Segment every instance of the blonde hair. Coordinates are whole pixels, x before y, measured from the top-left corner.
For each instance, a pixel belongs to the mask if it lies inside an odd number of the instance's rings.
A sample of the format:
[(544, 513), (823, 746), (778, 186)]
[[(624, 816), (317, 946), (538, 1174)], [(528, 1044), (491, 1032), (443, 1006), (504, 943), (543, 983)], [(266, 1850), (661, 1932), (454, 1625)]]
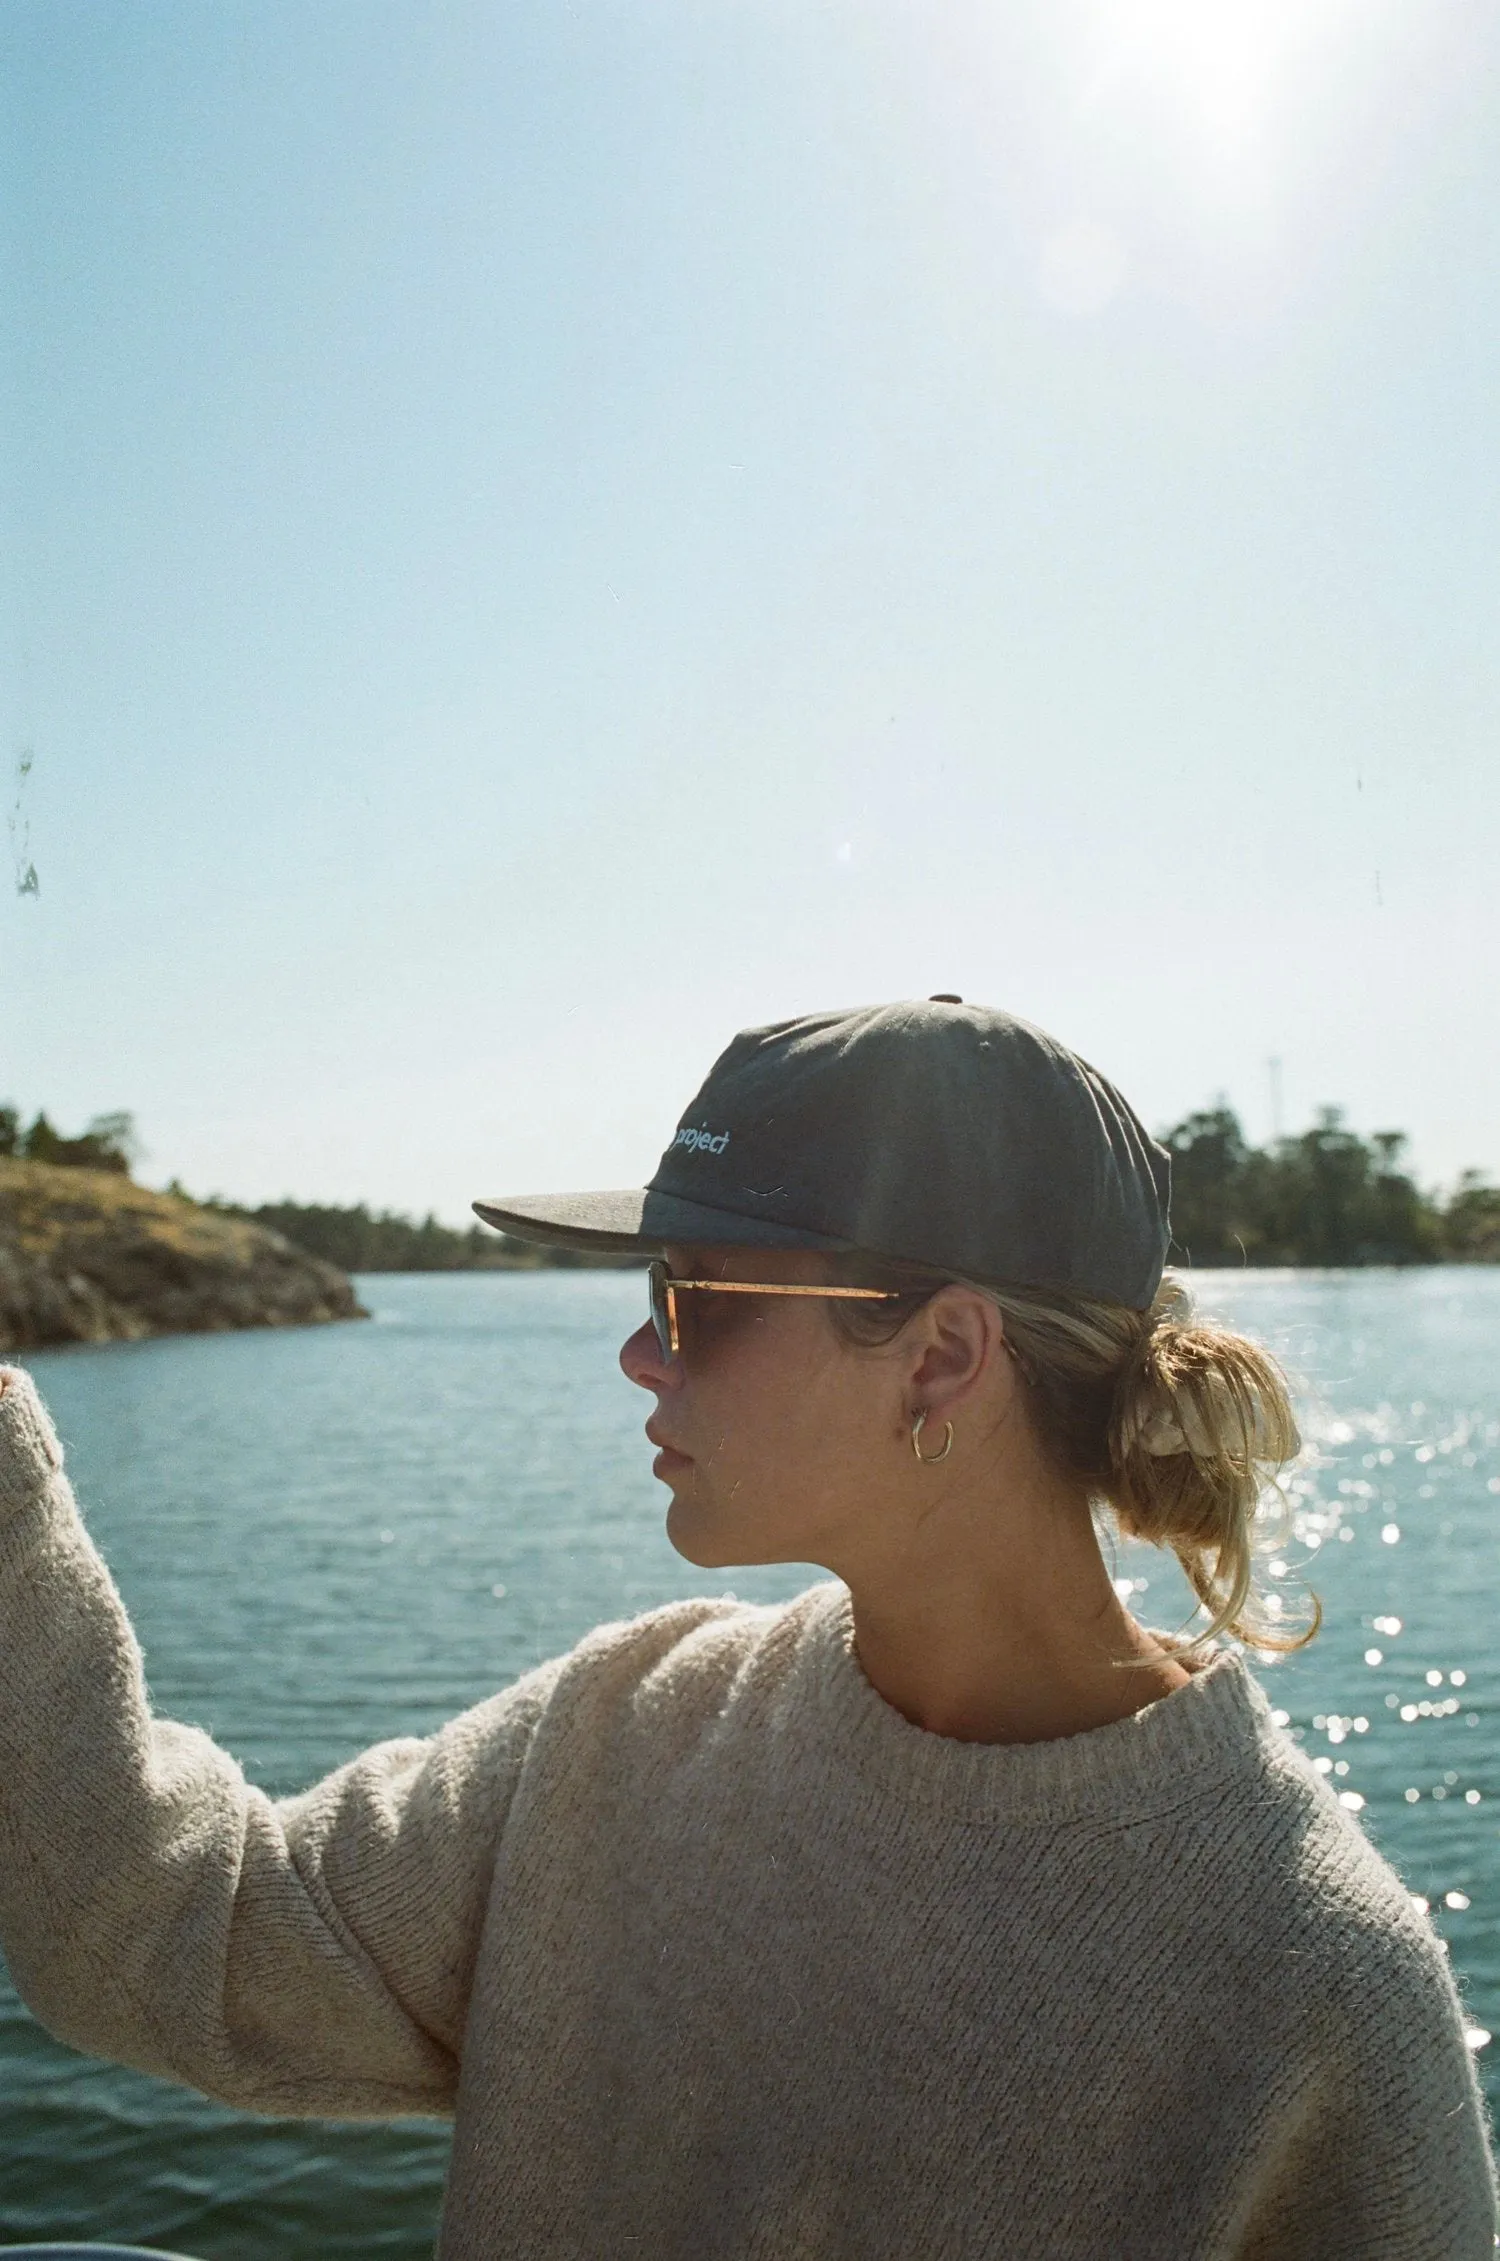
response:
[[(1301, 1443), (1283, 1372), (1269, 1352), (1244, 1335), (1196, 1318), (1187, 1289), (1169, 1274), (1147, 1311), (1070, 1293), (969, 1282), (998, 1307), (1044, 1451), (1112, 1512), (1121, 1532), (1173, 1551), (1210, 1622), (1183, 1644), (1194, 1649), (1225, 1633), (1262, 1650), (1287, 1653), (1307, 1645), (1322, 1620), (1314, 1596), (1307, 1624), (1285, 1623), (1256, 1587), (1254, 1557), (1256, 1512)], [(843, 1257), (835, 1267), (923, 1302), (945, 1282), (923, 1267)], [(828, 1308), (845, 1339), (870, 1343), (891, 1338), (911, 1315), (841, 1302)]]

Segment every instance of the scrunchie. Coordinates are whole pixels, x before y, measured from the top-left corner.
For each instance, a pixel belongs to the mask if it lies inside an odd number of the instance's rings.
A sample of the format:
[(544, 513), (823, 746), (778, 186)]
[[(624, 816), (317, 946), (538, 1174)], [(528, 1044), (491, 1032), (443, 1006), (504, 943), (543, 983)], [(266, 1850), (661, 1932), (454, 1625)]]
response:
[(1158, 1458), (1186, 1454), (1208, 1459), (1247, 1452), (1250, 1458), (1276, 1458), (1276, 1449), (1258, 1396), (1245, 1403), (1219, 1375), (1196, 1376), (1192, 1388), (1179, 1390), (1172, 1404), (1159, 1404), (1127, 1423), (1126, 1446)]

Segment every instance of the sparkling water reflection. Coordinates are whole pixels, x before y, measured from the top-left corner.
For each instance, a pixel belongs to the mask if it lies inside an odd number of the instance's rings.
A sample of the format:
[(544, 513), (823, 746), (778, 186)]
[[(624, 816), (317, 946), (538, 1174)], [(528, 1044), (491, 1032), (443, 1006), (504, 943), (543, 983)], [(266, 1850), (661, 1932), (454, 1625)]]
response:
[[(724, 1584), (680, 1562), (667, 1545), (640, 1424), (645, 1406), (613, 1364), (643, 1299), (638, 1275), (559, 1274), (367, 1279), (373, 1325), (152, 1343), (36, 1356), (30, 1362), (57, 1416), (81, 1499), (136, 1618), (158, 1706), (210, 1728), (273, 1793), (300, 1787), (375, 1738), (427, 1730), (606, 1618)], [(1203, 1302), (1270, 1339), (1301, 1378), (1310, 1454), (1290, 1485), (1288, 1524), (1266, 1566), (1291, 1615), (1304, 1580), (1323, 1597), (1326, 1628), (1306, 1655), (1261, 1667), (1273, 1701), (1450, 1942), (1487, 2078), (1500, 2017), (1500, 1755), (1491, 1629), (1500, 1585), (1500, 1272), (1205, 1275)], [(260, 2122), (70, 2054), (39, 2031), (6, 1988), (0, 1996), (0, 2235), (156, 2242), (222, 2261), (429, 2255), (447, 2144), (442, 2129)], [(1189, 1602), (1177, 1572), (1148, 1550), (1125, 1549), (1116, 1568), (1138, 1613), (1159, 1626), (1181, 1623)], [(806, 1571), (735, 1571), (733, 1589), (758, 1600), (796, 1592)]]

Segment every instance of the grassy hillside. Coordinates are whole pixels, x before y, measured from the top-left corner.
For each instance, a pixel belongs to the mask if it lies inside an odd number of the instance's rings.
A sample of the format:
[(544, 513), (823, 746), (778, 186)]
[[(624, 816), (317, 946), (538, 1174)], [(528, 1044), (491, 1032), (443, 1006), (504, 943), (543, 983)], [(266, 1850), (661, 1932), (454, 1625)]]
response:
[(297, 1325), (364, 1316), (344, 1273), (263, 1226), (174, 1194), (148, 1191), (117, 1170), (82, 1168), (0, 1156), (0, 1350), (259, 1326)]

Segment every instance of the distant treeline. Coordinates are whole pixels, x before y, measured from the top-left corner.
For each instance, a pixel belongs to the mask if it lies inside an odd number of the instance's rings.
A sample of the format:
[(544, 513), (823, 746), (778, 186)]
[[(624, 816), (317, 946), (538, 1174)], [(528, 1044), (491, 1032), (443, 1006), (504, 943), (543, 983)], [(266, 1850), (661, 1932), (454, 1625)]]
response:
[(1191, 1115), (1163, 1136), (1173, 1155), (1173, 1261), (1198, 1266), (1355, 1266), (1449, 1262), (1500, 1262), (1500, 1191), (1471, 1170), (1446, 1200), (1424, 1193), (1401, 1167), (1407, 1137), (1399, 1132), (1377, 1133), (1367, 1142), (1345, 1126), (1341, 1109), (1323, 1108), (1311, 1129), (1263, 1148), (1250, 1147), (1234, 1112), (1223, 1105)]
[(613, 1268), (636, 1261), (628, 1256), (586, 1254), (571, 1248), (522, 1241), (475, 1223), (464, 1231), (444, 1226), (430, 1214), (420, 1221), (389, 1211), (373, 1212), (364, 1204), (347, 1207), (279, 1202), (248, 1209), (215, 1198), (206, 1204), (222, 1212), (237, 1215), (277, 1231), (300, 1248), (349, 1272), (422, 1272), (527, 1268)]
[[(1325, 1107), (1309, 1130), (1259, 1149), (1250, 1145), (1233, 1110), (1222, 1104), (1190, 1115), (1162, 1136), (1173, 1157), (1173, 1262), (1193, 1266), (1349, 1266), (1500, 1261), (1500, 1190), (1470, 1170), (1447, 1198), (1423, 1191), (1403, 1168), (1406, 1134), (1382, 1131), (1365, 1140), (1345, 1126), (1341, 1110)], [(462, 1230), (388, 1211), (282, 1201), (248, 1208), (214, 1196), (203, 1205), (270, 1227), (304, 1250), (349, 1272), (430, 1271), (625, 1265), (636, 1259), (526, 1243), (475, 1224)], [(137, 1149), (133, 1119), (125, 1112), (96, 1116), (80, 1136), (65, 1138), (40, 1112), (25, 1130), (15, 1107), (0, 1107), (0, 1155), (128, 1174)]]

